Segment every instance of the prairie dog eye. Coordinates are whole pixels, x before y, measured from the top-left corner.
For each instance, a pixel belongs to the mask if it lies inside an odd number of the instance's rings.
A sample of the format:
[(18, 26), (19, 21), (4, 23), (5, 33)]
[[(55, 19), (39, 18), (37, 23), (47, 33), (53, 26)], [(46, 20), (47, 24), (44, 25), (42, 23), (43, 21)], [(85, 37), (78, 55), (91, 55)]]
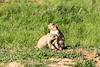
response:
[(55, 38), (56, 38), (56, 36), (52, 36)]
[(55, 35), (52, 37), (56, 39), (58, 37)]

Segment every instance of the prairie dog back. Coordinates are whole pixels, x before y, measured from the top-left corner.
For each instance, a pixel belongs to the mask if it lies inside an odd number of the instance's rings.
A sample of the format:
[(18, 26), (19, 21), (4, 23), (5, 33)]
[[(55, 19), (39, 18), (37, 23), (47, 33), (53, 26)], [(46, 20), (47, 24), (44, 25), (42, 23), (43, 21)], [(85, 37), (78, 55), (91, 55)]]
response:
[(40, 48), (46, 47), (48, 40), (48, 35), (43, 35), (45, 36), (42, 36), (39, 40), (37, 44), (37, 48), (42, 49)]
[(48, 46), (49, 42), (54, 39), (56, 39), (56, 37), (49, 33), (48, 34), (43, 36), (39, 39), (37, 44), (37, 48), (41, 49), (42, 48)]

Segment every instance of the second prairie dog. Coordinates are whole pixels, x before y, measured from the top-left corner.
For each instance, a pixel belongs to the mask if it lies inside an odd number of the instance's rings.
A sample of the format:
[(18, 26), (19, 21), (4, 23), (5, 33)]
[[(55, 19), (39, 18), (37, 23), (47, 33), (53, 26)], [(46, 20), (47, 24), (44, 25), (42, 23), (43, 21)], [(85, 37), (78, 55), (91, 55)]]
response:
[(54, 34), (51, 34), (51, 37), (55, 39), (53, 39), (49, 40), (48, 47), (51, 49), (58, 49), (55, 47), (58, 47), (58, 41), (57, 43), (58, 39), (58, 36)]
[(49, 42), (54, 39), (56, 39), (56, 37), (52, 36), (53, 35), (49, 33), (46, 35), (42, 36), (39, 40), (37, 44), (37, 48), (39, 48), (39, 49), (49, 46), (47, 45), (51, 43)]

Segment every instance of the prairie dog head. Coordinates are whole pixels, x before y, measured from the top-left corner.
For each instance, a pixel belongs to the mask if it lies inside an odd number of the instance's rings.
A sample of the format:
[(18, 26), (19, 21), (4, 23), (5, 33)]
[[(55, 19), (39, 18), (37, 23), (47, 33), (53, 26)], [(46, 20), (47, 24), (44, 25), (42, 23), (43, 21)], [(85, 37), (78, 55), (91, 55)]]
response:
[(52, 23), (51, 22), (48, 26), (49, 30), (50, 30), (50, 34), (55, 34), (59, 36), (59, 32), (58, 27), (56, 24)]
[(50, 40), (55, 40), (59, 37), (57, 35), (51, 34), (50, 35)]
[(48, 26), (49, 29), (53, 31), (58, 30), (58, 26), (56, 24), (52, 23), (51, 22)]

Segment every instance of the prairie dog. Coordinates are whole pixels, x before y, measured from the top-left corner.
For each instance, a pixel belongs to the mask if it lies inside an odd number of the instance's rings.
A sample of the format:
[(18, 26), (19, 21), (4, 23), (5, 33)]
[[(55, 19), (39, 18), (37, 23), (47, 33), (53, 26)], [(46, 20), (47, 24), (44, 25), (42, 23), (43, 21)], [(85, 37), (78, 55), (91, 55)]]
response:
[(57, 35), (51, 34), (54, 39), (50, 40), (48, 44), (48, 47), (51, 49), (57, 49), (56, 46), (58, 46), (58, 41), (57, 43), (58, 39), (58, 36)]
[[(49, 33), (46, 35), (42, 36), (39, 40), (37, 44), (37, 48), (41, 49), (42, 48), (49, 46), (50, 46), (50, 41), (56, 39), (56, 36), (53, 35)], [(51, 47), (49, 47), (49, 48), (50, 48)]]
[(52, 43), (48, 44), (50, 45), (49, 48), (51, 49), (62, 50), (62, 49), (58, 42), (58, 38), (50, 41)]
[(63, 50), (64, 45), (64, 36), (60, 30), (59, 30), (57, 25), (53, 23), (51, 23), (48, 25), (49, 31), (50, 29), (50, 34), (56, 34), (58, 37), (58, 41), (59, 47), (60, 45)]

